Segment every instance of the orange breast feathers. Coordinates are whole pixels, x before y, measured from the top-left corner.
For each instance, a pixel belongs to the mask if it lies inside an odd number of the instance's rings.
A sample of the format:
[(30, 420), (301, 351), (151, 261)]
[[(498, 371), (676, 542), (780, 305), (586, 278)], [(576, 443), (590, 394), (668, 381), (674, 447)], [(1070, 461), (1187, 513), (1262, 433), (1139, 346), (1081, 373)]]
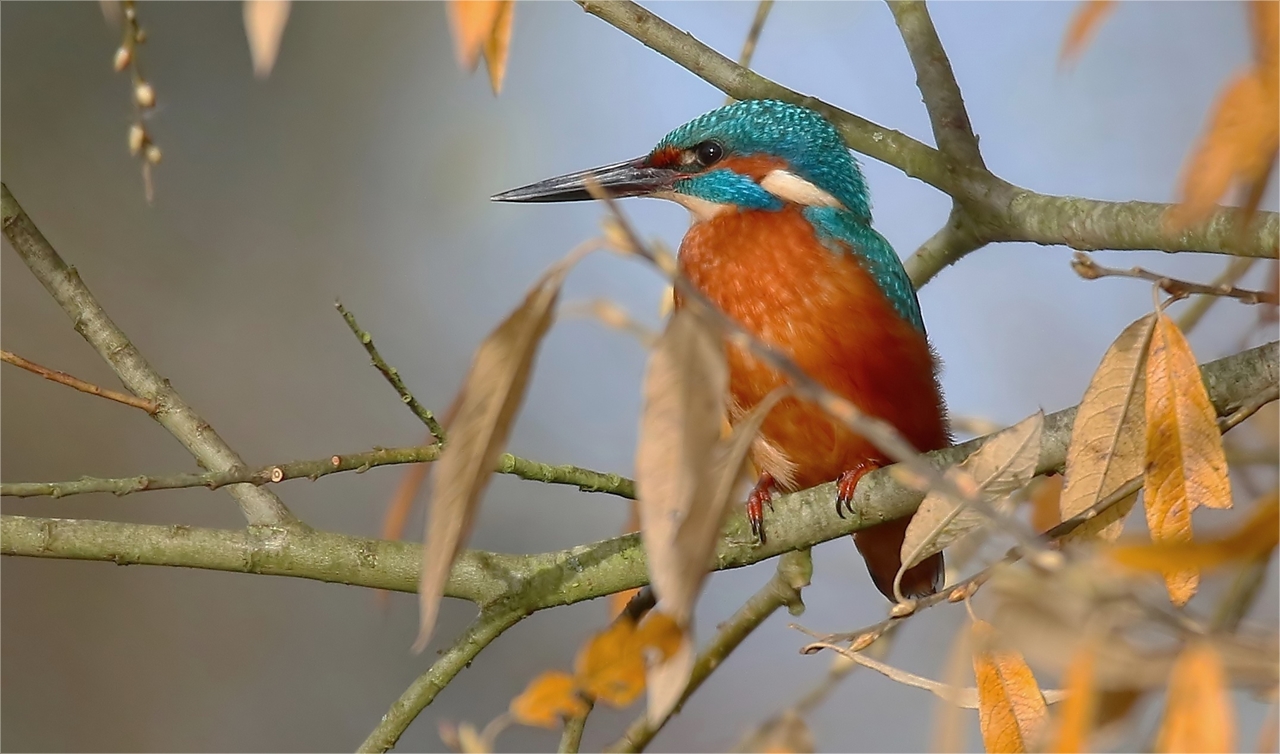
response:
[[(870, 414), (890, 422), (922, 452), (949, 445), (944, 406), (932, 353), (924, 336), (898, 315), (872, 278), (851, 254), (837, 254), (823, 246), (797, 206), (777, 212), (731, 210), (694, 225), (684, 238), (680, 253), (681, 270), (698, 289), (763, 341), (788, 354), (810, 376)], [(887, 462), (887, 458), (869, 442), (836, 423), (815, 405), (790, 398), (773, 409), (762, 428), (763, 441), (757, 443), (752, 456), (758, 470), (770, 473), (782, 490), (791, 491), (826, 482), (866, 461)], [(730, 386), (733, 403), (729, 409), (731, 422), (785, 381), (782, 376), (737, 347), (729, 346)]]

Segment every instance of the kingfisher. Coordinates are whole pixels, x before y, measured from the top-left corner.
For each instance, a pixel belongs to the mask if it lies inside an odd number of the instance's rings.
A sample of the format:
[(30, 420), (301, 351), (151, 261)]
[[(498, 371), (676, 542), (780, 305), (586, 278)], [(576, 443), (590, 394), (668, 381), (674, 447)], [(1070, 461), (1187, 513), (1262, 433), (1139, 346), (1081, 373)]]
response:
[[(496, 195), (493, 200), (507, 202), (566, 202), (592, 199), (587, 186), (592, 181), (614, 197), (650, 196), (674, 201), (689, 210), (692, 222), (679, 248), (679, 272), (706, 297), (760, 340), (788, 355), (809, 376), (869, 414), (892, 423), (919, 451), (937, 450), (952, 444), (935, 359), (913, 285), (891, 244), (873, 229), (868, 188), (860, 169), (832, 124), (812, 109), (773, 100), (743, 100), (709, 112), (673, 130), (644, 157), (556, 177)], [(811, 403), (792, 397), (779, 402), (766, 418), (750, 455), (759, 478), (745, 501), (754, 536), (765, 540), (764, 513), (775, 491), (790, 492), (836, 480), (836, 512), (852, 511), (853, 492), (862, 475), (891, 461), (880, 449)], [(783, 376), (744, 350), (726, 343), (730, 399), (726, 412), (732, 424), (786, 380)], [(873, 525), (852, 535), (877, 588), (892, 601), (906, 518)], [(904, 597), (932, 595), (941, 585), (944, 561), (940, 552), (905, 572), (900, 586)]]

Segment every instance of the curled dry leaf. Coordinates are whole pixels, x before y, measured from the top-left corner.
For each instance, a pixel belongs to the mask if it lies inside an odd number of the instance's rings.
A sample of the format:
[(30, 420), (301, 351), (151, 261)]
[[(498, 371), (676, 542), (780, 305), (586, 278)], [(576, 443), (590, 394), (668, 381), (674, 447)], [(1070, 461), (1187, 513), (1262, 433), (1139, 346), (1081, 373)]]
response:
[[(1195, 357), (1181, 332), (1168, 316), (1160, 311), (1153, 331), (1146, 368), (1145, 408), (1146, 418), (1146, 438), (1145, 505), (1148, 527), (1154, 542), (1186, 542), (1191, 540), (1191, 513), (1199, 505), (1222, 509), (1231, 507), (1231, 493), (1221, 435), (1216, 424), (1216, 414), (1203, 383)], [(1166, 584), (1173, 604), (1184, 605), (1195, 592), (1199, 577), (1193, 568), (1165, 572)]]
[(291, 8), (290, 0), (245, 0), (243, 4), (243, 18), (255, 75), (260, 78), (266, 78), (273, 68)]
[(1221, 658), (1217, 650), (1209, 642), (1200, 641), (1192, 644), (1182, 651), (1170, 674), (1166, 712), (1158, 737), (1156, 752), (1236, 752), (1233, 711)]
[[(981, 499), (995, 503), (1028, 484), (1034, 476), (1040, 452), (1044, 415), (1042, 410), (994, 436), (948, 474), (961, 485), (974, 488)], [(933, 554), (944, 549), (986, 521), (982, 513), (962, 505), (945, 493), (929, 492), (907, 527), (901, 551), (901, 567), (896, 582), (906, 570)], [(959, 475), (966, 475), (970, 481), (961, 483)]]
[(535, 678), (524, 691), (511, 702), (509, 712), (516, 721), (525, 725), (548, 728), (558, 727), (563, 719), (584, 714), (588, 711), (588, 704), (579, 694), (577, 683), (573, 677), (561, 671), (547, 671)]
[(553, 319), (553, 310), (566, 274), (589, 249), (581, 247), (553, 266), (532, 288), (521, 305), (502, 322), (479, 347), (460, 393), (456, 417), (450, 428), (449, 443), (435, 469), (419, 587), (420, 631), (413, 650), (419, 653), (429, 641), (434, 628), (442, 595), (453, 563), (470, 534), (479, 500), (495, 467), (523, 399), (537, 350)]
[(990, 624), (980, 620), (974, 622), (971, 632), (974, 649), (973, 661), (977, 689), (980, 726), (985, 747), (988, 752), (1024, 752), (1029, 750), (1035, 742), (1047, 718), (1047, 705), (1033, 674), (1020, 653), (995, 646), (995, 630)]
[(1262, 500), (1248, 519), (1234, 532), (1223, 538), (1209, 540), (1118, 545), (1111, 548), (1107, 554), (1115, 561), (1130, 568), (1161, 573), (1176, 572), (1183, 569), (1210, 570), (1234, 563), (1249, 562), (1265, 556), (1275, 548), (1280, 537), (1280, 500), (1274, 491)]
[(1072, 19), (1065, 35), (1059, 57), (1060, 63), (1071, 63), (1077, 58), (1088, 44), (1105, 18), (1114, 10), (1115, 4), (1114, 0), (1085, 0), (1078, 8)]
[[(1077, 411), (1067, 455), (1064, 486), (1059, 502), (1061, 518), (1065, 520), (1085, 511), (1131, 480), (1143, 474), (1145, 433), (1144, 395), (1147, 352), (1155, 320), (1155, 314), (1149, 314), (1128, 325), (1110, 346), (1094, 375)], [(1124, 519), (1136, 501), (1136, 492), (1066, 536), (1067, 541), (1100, 538), (1112, 542), (1121, 532)]]

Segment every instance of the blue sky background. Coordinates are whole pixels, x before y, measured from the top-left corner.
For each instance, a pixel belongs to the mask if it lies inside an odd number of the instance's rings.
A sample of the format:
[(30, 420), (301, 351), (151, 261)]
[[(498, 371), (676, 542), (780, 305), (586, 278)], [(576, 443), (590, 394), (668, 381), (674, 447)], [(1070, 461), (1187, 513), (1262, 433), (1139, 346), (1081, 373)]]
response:
[[(118, 37), (94, 3), (5, 3), (0, 11), (3, 180), (150, 360), (253, 466), (420, 441), (423, 431), (373, 369), (331, 306), (339, 295), (426, 405), (446, 407), (477, 345), (546, 266), (598, 229), (601, 211), (592, 205), (520, 206), (490, 204), (488, 195), (535, 179), (643, 154), (669, 129), (724, 102), (720, 92), (569, 3), (518, 3), (506, 91), (494, 99), (483, 76), (458, 72), (441, 3), (308, 3), (295, 5), (271, 79), (253, 79), (238, 4), (142, 4), (143, 64), (161, 103), (149, 125), (164, 154), (151, 207), (125, 143), (131, 112), (128, 82), (109, 68)], [(384, 614), (365, 591), (293, 580), (69, 562), (4, 561), (2, 726), (5, 749), (351, 750), (431, 658), (408, 654), (417, 618), (413, 597), (397, 594)], [(1249, 58), (1241, 3), (1122, 3), (1073, 71), (1059, 70), (1056, 52), (1075, 3), (942, 3), (931, 8), (992, 171), (1038, 192), (1166, 202), (1220, 84)], [(952, 411), (1007, 422), (1076, 404), (1111, 338), (1152, 305), (1148, 286), (1135, 281), (1076, 279), (1065, 248), (1010, 244), (986, 248), (938, 276), (920, 295)], [(891, 14), (882, 3), (781, 2), (775, 7), (754, 59), (761, 74), (932, 144), (927, 117)], [(631, 473), (645, 353), (634, 341), (588, 321), (566, 321), (549, 335), (510, 451), (542, 460)], [(183, 449), (143, 415), (6, 368), (3, 374), (3, 476), (6, 482), (193, 470)], [(830, 658), (799, 656), (804, 639), (779, 615), (751, 637), (655, 742), (655, 750), (726, 749), (751, 725), (793, 701), (825, 673)], [(404, 749), (439, 749), (438, 720), (489, 721), (538, 671), (570, 665), (577, 645), (606, 619), (603, 602), (539, 613), (497, 641), (435, 701), (402, 739)], [(520, 553), (557, 549), (614, 535), (626, 517), (620, 501), (498, 477), (487, 496), (473, 546)], [(811, 719), (820, 750), (917, 750), (928, 746), (935, 700), (926, 693), (859, 671)], [(3, 347), (107, 386), (116, 381), (12, 252), (0, 254)], [(5, 512), (228, 527), (243, 523), (229, 497), (199, 489), (116, 497), (4, 502)], [(399, 471), (384, 470), (280, 487), (281, 497), (312, 525), (372, 536)], [(843, 631), (883, 618), (886, 607), (847, 540), (820, 546), (804, 626)], [(905, 257), (946, 220), (948, 197), (888, 166), (863, 158), (878, 228)], [(637, 263), (597, 254), (571, 275), (565, 298), (609, 297), (656, 326), (661, 280)], [(666, 19), (735, 58), (755, 3), (652, 3)], [(890, 661), (938, 678), (963, 610), (938, 608), (910, 622)], [(704, 636), (771, 576), (773, 563), (713, 576), (699, 611)], [(1190, 338), (1201, 361), (1234, 352), (1256, 312), (1225, 301)], [(1099, 253), (1099, 261), (1207, 281), (1225, 262), (1209, 254)], [(643, 232), (676, 247), (688, 217), (678, 206), (634, 200), (625, 206)], [(637, 710), (593, 714), (585, 746), (607, 744)], [(515, 728), (499, 739), (503, 749), (553, 749), (556, 734)], [(456, 635), (475, 612), (469, 604), (446, 603), (436, 646)], [(1263, 710), (1245, 705), (1242, 742), (1251, 742)], [(1271, 588), (1255, 614), (1273, 617), (1277, 601)], [(1245, 284), (1262, 285), (1261, 265)]]

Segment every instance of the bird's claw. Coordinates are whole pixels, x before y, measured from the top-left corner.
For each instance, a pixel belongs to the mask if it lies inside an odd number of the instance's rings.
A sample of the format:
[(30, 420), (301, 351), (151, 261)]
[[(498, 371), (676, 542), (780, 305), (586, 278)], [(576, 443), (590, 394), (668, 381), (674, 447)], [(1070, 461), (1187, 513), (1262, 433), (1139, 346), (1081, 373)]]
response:
[(767, 541), (764, 528), (764, 508), (766, 504), (772, 512), (774, 503), (772, 503), (774, 479), (768, 473), (762, 474), (747, 498), (746, 505), (746, 512), (752, 534), (762, 545)]
[(853, 502), (856, 489), (859, 482), (865, 474), (880, 467), (880, 464), (873, 461), (864, 461), (854, 467), (841, 473), (837, 480), (836, 511), (838, 516), (843, 520), (846, 516), (846, 512), (850, 514), (854, 512)]

